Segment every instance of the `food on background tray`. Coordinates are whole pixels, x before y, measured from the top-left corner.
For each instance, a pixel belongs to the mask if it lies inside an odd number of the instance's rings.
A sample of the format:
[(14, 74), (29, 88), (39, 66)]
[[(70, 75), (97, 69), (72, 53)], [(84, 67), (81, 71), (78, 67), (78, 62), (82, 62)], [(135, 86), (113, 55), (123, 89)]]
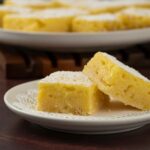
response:
[(54, 0), (55, 2), (55, 7), (56, 7), (60, 8), (58, 7), (62, 8), (60, 7), (68, 8), (73, 7), (78, 4), (82, 1), (87, 1), (85, 0)]
[[(108, 31), (124, 30), (140, 28), (150, 27), (150, 23), (149, 19), (150, 13), (150, 1), (146, 0), (128, 0), (124, 1), (118, 0), (113, 1), (93, 0), (6, 0), (4, 4), (16, 6), (22, 11), (20, 11), (21, 15), (9, 15), (7, 16), (2, 14), (1, 24), (4, 23), (4, 29), (7, 29), (31, 32), (89, 32)], [(31, 8), (37, 8), (31, 10), (33, 11), (26, 15), (24, 9), (27, 7)], [(78, 14), (77, 11), (73, 14), (72, 8), (78, 10)], [(4, 5), (0, 7), (5, 7)], [(10, 13), (5, 13), (8, 14)]]
[(95, 14), (106, 13), (113, 13), (118, 11), (124, 8), (125, 8), (125, 4), (124, 6), (121, 2), (117, 2), (113, 1), (113, 2), (108, 1), (104, 1), (100, 2), (102, 1), (97, 1), (93, 3), (89, 1), (88, 3), (84, 2), (80, 3), (80, 7), (79, 5), (80, 8), (88, 10), (91, 14)]
[(5, 0), (4, 4), (7, 5), (12, 5), (24, 7), (28, 7), (38, 9), (53, 8), (51, 7), (56, 8), (54, 7), (58, 8), (65, 7), (63, 8), (67, 7), (65, 8), (72, 7), (79, 7), (87, 3), (87, 2), (90, 3), (88, 2), (92, 3), (96, 1), (100, 1), (98, 0)]
[(112, 56), (109, 55), (105, 53), (99, 52), (95, 54), (95, 55), (88, 63), (84, 68), (83, 73), (88, 76), (94, 84), (96, 84), (98, 88), (113, 99), (117, 100), (124, 103), (125, 105), (129, 105), (142, 110), (150, 110), (150, 81), (145, 77), (135, 70), (127, 66), (120, 62)]
[(77, 9), (48, 9), (50, 10), (45, 10), (28, 14), (23, 14), (7, 15), (4, 19), (3, 24), (3, 28), (6, 29), (16, 30), (20, 31), (39, 32), (70, 32), (72, 27), (72, 22), (73, 18), (79, 15), (83, 15), (87, 14), (87, 12), (83, 10)]
[(91, 3), (89, 4), (94, 3), (100, 0), (54, 0), (55, 2), (56, 7), (72, 7), (81, 8), (79, 7), (83, 8), (81, 7), (87, 4), (87, 3)]
[(40, 111), (52, 112), (65, 113), (69, 113), (79, 115), (90, 115), (95, 113), (100, 110), (103, 105), (107, 104), (108, 100), (109, 100), (108, 97), (99, 90), (97, 88), (82, 72), (70, 72), (60, 71), (62, 72), (57, 72), (53, 73), (40, 81), (38, 85), (38, 96), (37, 109)]
[(87, 10), (92, 14), (109, 13), (114, 13), (120, 11), (129, 7), (137, 7), (146, 8), (150, 8), (150, 1), (147, 0), (143, 1), (142, 0), (140, 1), (136, 0), (138, 1), (133, 0), (132, 2), (132, 0), (128, 1), (130, 0), (123, 1), (119, 0), (111, 1), (98, 1), (98, 0), (93, 2), (89, 0), (90, 1), (84, 2), (86, 1), (81, 1), (77, 6), (83, 9), (86, 9)]
[(12, 1), (10, 0), (5, 0), (2, 2), (6, 5), (11, 5), (12, 3)]
[(5, 0), (4, 3), (6, 5), (13, 5), (21, 7), (28, 7), (32, 8), (41, 9), (56, 7), (77, 7), (89, 10), (92, 13), (98, 13), (111, 12), (115, 12), (122, 9), (129, 7), (136, 6), (134, 7), (139, 7), (150, 8), (150, 1), (146, 0), (129, 0), (123, 1), (119, 0), (111, 1), (104, 0), (106, 1), (100, 0), (102, 1), (98, 0)]
[(55, 7), (55, 0), (5, 0), (4, 3), (5, 5), (9, 5), (21, 7), (28, 7), (34, 9), (46, 9), (50, 8)]
[(134, 8), (129, 8), (127, 9), (126, 9), (118, 13), (118, 18), (120, 18), (120, 19), (123, 23), (127, 29), (139, 28), (150, 27), (150, 9), (146, 9)]
[(127, 7), (143, 8), (150, 8), (150, 1), (148, 0), (131, 0), (133, 1), (129, 0), (127, 1), (131, 4)]
[(101, 14), (99, 15), (92, 15), (82, 16), (76, 17), (73, 21), (73, 31), (76, 32), (92, 32), (111, 31), (120, 30), (124, 28), (124, 25), (123, 24), (118, 17), (114, 14)]
[(31, 11), (31, 9), (27, 8), (21, 8), (10, 6), (6, 6), (0, 5), (0, 27), (2, 27), (3, 21), (3, 19), (6, 15), (11, 14), (26, 13), (32, 12)]

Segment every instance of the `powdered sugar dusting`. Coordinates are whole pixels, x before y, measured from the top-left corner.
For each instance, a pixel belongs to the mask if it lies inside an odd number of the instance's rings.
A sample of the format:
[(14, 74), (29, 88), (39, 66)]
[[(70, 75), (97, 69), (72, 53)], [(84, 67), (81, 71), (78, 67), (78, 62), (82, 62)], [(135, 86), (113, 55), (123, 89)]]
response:
[(146, 9), (134, 8), (129, 8), (124, 10), (120, 13), (126, 14), (138, 16), (150, 16), (150, 9)]
[(32, 4), (33, 6), (33, 4), (37, 5), (38, 4), (45, 4), (50, 3), (50, 0), (12, 0), (13, 3), (20, 5), (24, 5), (29, 4), (27, 5)]
[(88, 9), (100, 9), (115, 8), (123, 8), (136, 6), (145, 5), (145, 6), (150, 4), (149, 0), (127, 0), (123, 1), (119, 0), (115, 0), (110, 2), (108, 1), (94, 1), (96, 2), (89, 1), (88, 3), (84, 1), (80, 4), (82, 6)]
[(111, 14), (107, 13), (109, 14), (94, 15), (89, 15), (78, 17), (78, 19), (90, 21), (113, 21), (119, 19), (115, 16), (117, 15)]
[(111, 60), (116, 64), (120, 66), (119, 67), (123, 68), (124, 70), (136, 76), (137, 77), (138, 77), (143, 80), (147, 82), (150, 82), (150, 80), (149, 79), (145, 77), (140, 73), (136, 70), (124, 64), (118, 60), (114, 57), (110, 55), (106, 54), (108, 53), (103, 53), (103, 55), (107, 57)]
[(63, 17), (72, 17), (80, 15), (86, 15), (87, 13), (87, 11), (85, 11), (78, 9), (46, 9), (44, 10), (35, 12), (24, 14), (26, 13), (18, 14), (11, 15), (11, 17), (24, 18), (48, 18)]
[(89, 80), (87, 76), (85, 76), (82, 72), (78, 72), (64, 71), (59, 71), (54, 73), (53, 73), (46, 77), (39, 82), (44, 83), (56, 83), (71, 84), (79, 85), (90, 86), (94, 84)]
[(0, 10), (5, 11), (9, 11), (17, 13), (30, 12), (31, 12), (31, 9), (27, 8), (21, 8), (13, 6), (7, 6), (1, 5), (0, 8)]

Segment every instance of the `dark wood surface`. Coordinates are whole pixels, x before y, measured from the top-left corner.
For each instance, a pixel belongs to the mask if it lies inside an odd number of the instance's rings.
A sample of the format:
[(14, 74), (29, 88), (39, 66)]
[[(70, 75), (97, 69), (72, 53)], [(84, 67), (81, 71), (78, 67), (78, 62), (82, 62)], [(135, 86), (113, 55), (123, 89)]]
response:
[[(68, 70), (77, 71), (82, 70), (83, 67), (87, 62), (94, 54), (94, 52), (70, 53), (65, 53), (51, 52), (47, 50), (38, 51), (34, 49), (28, 48), (23, 47), (13, 46), (0, 45), (0, 70), (3, 70), (3, 76), (4, 76), (9, 79), (23, 79), (40, 78), (44, 77), (52, 72), (59, 70), (63, 70), (67, 71)], [(117, 50), (107, 51), (128, 65), (137, 68), (146, 68), (150, 67), (150, 43), (146, 43), (148, 44), (134, 46), (132, 47)]]
[[(150, 124), (140, 129), (131, 132), (118, 134), (108, 135), (78, 135), (63, 133), (45, 129), (38, 126), (30, 123), (26, 121), (18, 116), (14, 114), (9, 110), (8, 110), (4, 104), (3, 97), (5, 92), (10, 88), (21, 83), (28, 81), (32, 79), (24, 80), (12, 79), (8, 78), (4, 74), (6, 67), (1, 64), (0, 71), (0, 150), (150, 150)], [(136, 64), (135, 68), (138, 68), (140, 72), (141, 72), (150, 79), (150, 59), (148, 55), (144, 57), (135, 53), (134, 59), (138, 59), (133, 61), (132, 63), (133, 59), (131, 59), (127, 62), (130, 64)], [(58, 63), (61, 67), (66, 64), (70, 63), (71, 65), (75, 64), (70, 60), (61, 61), (61, 59), (59, 59)], [(126, 58), (127, 54), (123, 54), (123, 61), (126, 61), (127, 57)], [(83, 58), (83, 64), (88, 60)], [(121, 54), (117, 53), (117, 55), (119, 59)], [(61, 56), (55, 56), (58, 58)], [(13, 61), (14, 65), (16, 63)], [(82, 64), (82, 61), (79, 63)], [(133, 57), (133, 55), (129, 56)], [(0, 60), (2, 60), (2, 56), (1, 58)], [(142, 59), (143, 58), (143, 62)]]

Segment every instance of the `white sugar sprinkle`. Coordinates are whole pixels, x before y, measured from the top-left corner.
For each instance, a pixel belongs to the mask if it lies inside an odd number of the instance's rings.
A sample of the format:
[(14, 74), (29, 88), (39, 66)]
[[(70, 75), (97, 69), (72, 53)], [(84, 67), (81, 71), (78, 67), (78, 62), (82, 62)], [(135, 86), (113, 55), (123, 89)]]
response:
[(58, 83), (71, 84), (75, 84), (79, 85), (90, 86), (94, 84), (89, 80), (87, 76), (85, 76), (82, 72), (78, 72), (64, 71), (60, 71), (53, 73), (46, 77), (39, 82), (44, 83)]
[(118, 66), (124, 69), (124, 70), (134, 75), (143, 80), (147, 82), (150, 82), (150, 80), (149, 79), (145, 77), (140, 73), (136, 70), (126, 65), (119, 61), (114, 57), (110, 55), (106, 54), (108, 53), (104, 53), (102, 54), (112, 60), (115, 64), (120, 65)]
[(21, 13), (22, 12), (31, 12), (31, 9), (27, 8), (21, 8), (13, 6), (5, 6), (1, 5), (0, 8), (0, 10), (5, 11), (19, 12)]
[(50, 0), (12, 0), (13, 3), (20, 5), (33, 4), (37, 5), (38, 4), (45, 4), (50, 3)]
[(46, 10), (34, 12), (25, 14), (26, 13), (18, 14), (11, 15), (11, 17), (26, 18), (34, 18), (32, 17), (37, 18), (47, 18), (62, 17), (73, 17), (79, 15), (83, 15), (87, 14), (87, 11), (85, 11), (78, 9), (44, 9)]
[(82, 20), (83, 18), (83, 20), (92, 21), (112, 21), (117, 20), (117, 19), (116, 15), (111, 14), (107, 13), (109, 14), (94, 15), (88, 15), (79, 17), (77, 18)]
[(134, 8), (130, 8), (123, 10), (122, 13), (125, 14), (133, 15), (142, 16), (150, 16), (150, 9), (146, 9)]

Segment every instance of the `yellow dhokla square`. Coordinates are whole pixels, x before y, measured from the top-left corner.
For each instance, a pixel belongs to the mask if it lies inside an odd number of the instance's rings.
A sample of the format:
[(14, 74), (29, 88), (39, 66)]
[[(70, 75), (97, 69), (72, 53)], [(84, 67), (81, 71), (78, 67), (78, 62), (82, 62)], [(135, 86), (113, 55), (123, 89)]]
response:
[(21, 8), (10, 6), (6, 6), (0, 5), (0, 28), (2, 26), (3, 20), (4, 17), (9, 14), (14, 14), (23, 13), (27, 13), (31, 12), (31, 9), (25, 8)]
[(108, 101), (108, 97), (97, 89), (97, 87), (81, 72), (67, 72), (61, 71), (63, 72), (56, 72), (45, 78), (40, 81), (38, 87), (38, 96), (37, 109), (40, 111), (53, 112), (64, 113), (68, 113), (80, 115), (88, 115), (92, 114), (96, 112)]
[(129, 105), (138, 108), (142, 110), (150, 110), (150, 81), (145, 77), (135, 70), (127, 66), (120, 62), (112, 56), (109, 55), (105, 53), (99, 52), (95, 54), (95, 55), (88, 63), (85, 67), (83, 71), (85, 75), (86, 75), (96, 84), (98, 88), (113, 99), (117, 100), (124, 103), (125, 105)]
[(110, 13), (106, 14), (94, 15), (81, 16), (77, 17), (73, 20), (73, 31), (76, 32), (90, 32), (107, 31), (111, 31), (123, 29), (124, 26), (123, 26), (122, 22), (118, 19), (116, 15), (112, 14), (108, 14)]
[(45, 10), (37, 12), (36, 12), (29, 14), (25, 14), (7, 15), (4, 19), (4, 23), (3, 27), (6, 29), (17, 30), (21, 31), (38, 32), (67, 32), (71, 31), (72, 26), (72, 21), (74, 17), (80, 15), (87, 14), (87, 12), (79, 9), (47, 9), (49, 10)]
[(150, 27), (150, 9), (146, 9), (134, 8), (131, 8), (127, 9), (118, 13), (118, 18), (120, 18), (120, 21), (121, 19), (127, 29), (138, 28)]

